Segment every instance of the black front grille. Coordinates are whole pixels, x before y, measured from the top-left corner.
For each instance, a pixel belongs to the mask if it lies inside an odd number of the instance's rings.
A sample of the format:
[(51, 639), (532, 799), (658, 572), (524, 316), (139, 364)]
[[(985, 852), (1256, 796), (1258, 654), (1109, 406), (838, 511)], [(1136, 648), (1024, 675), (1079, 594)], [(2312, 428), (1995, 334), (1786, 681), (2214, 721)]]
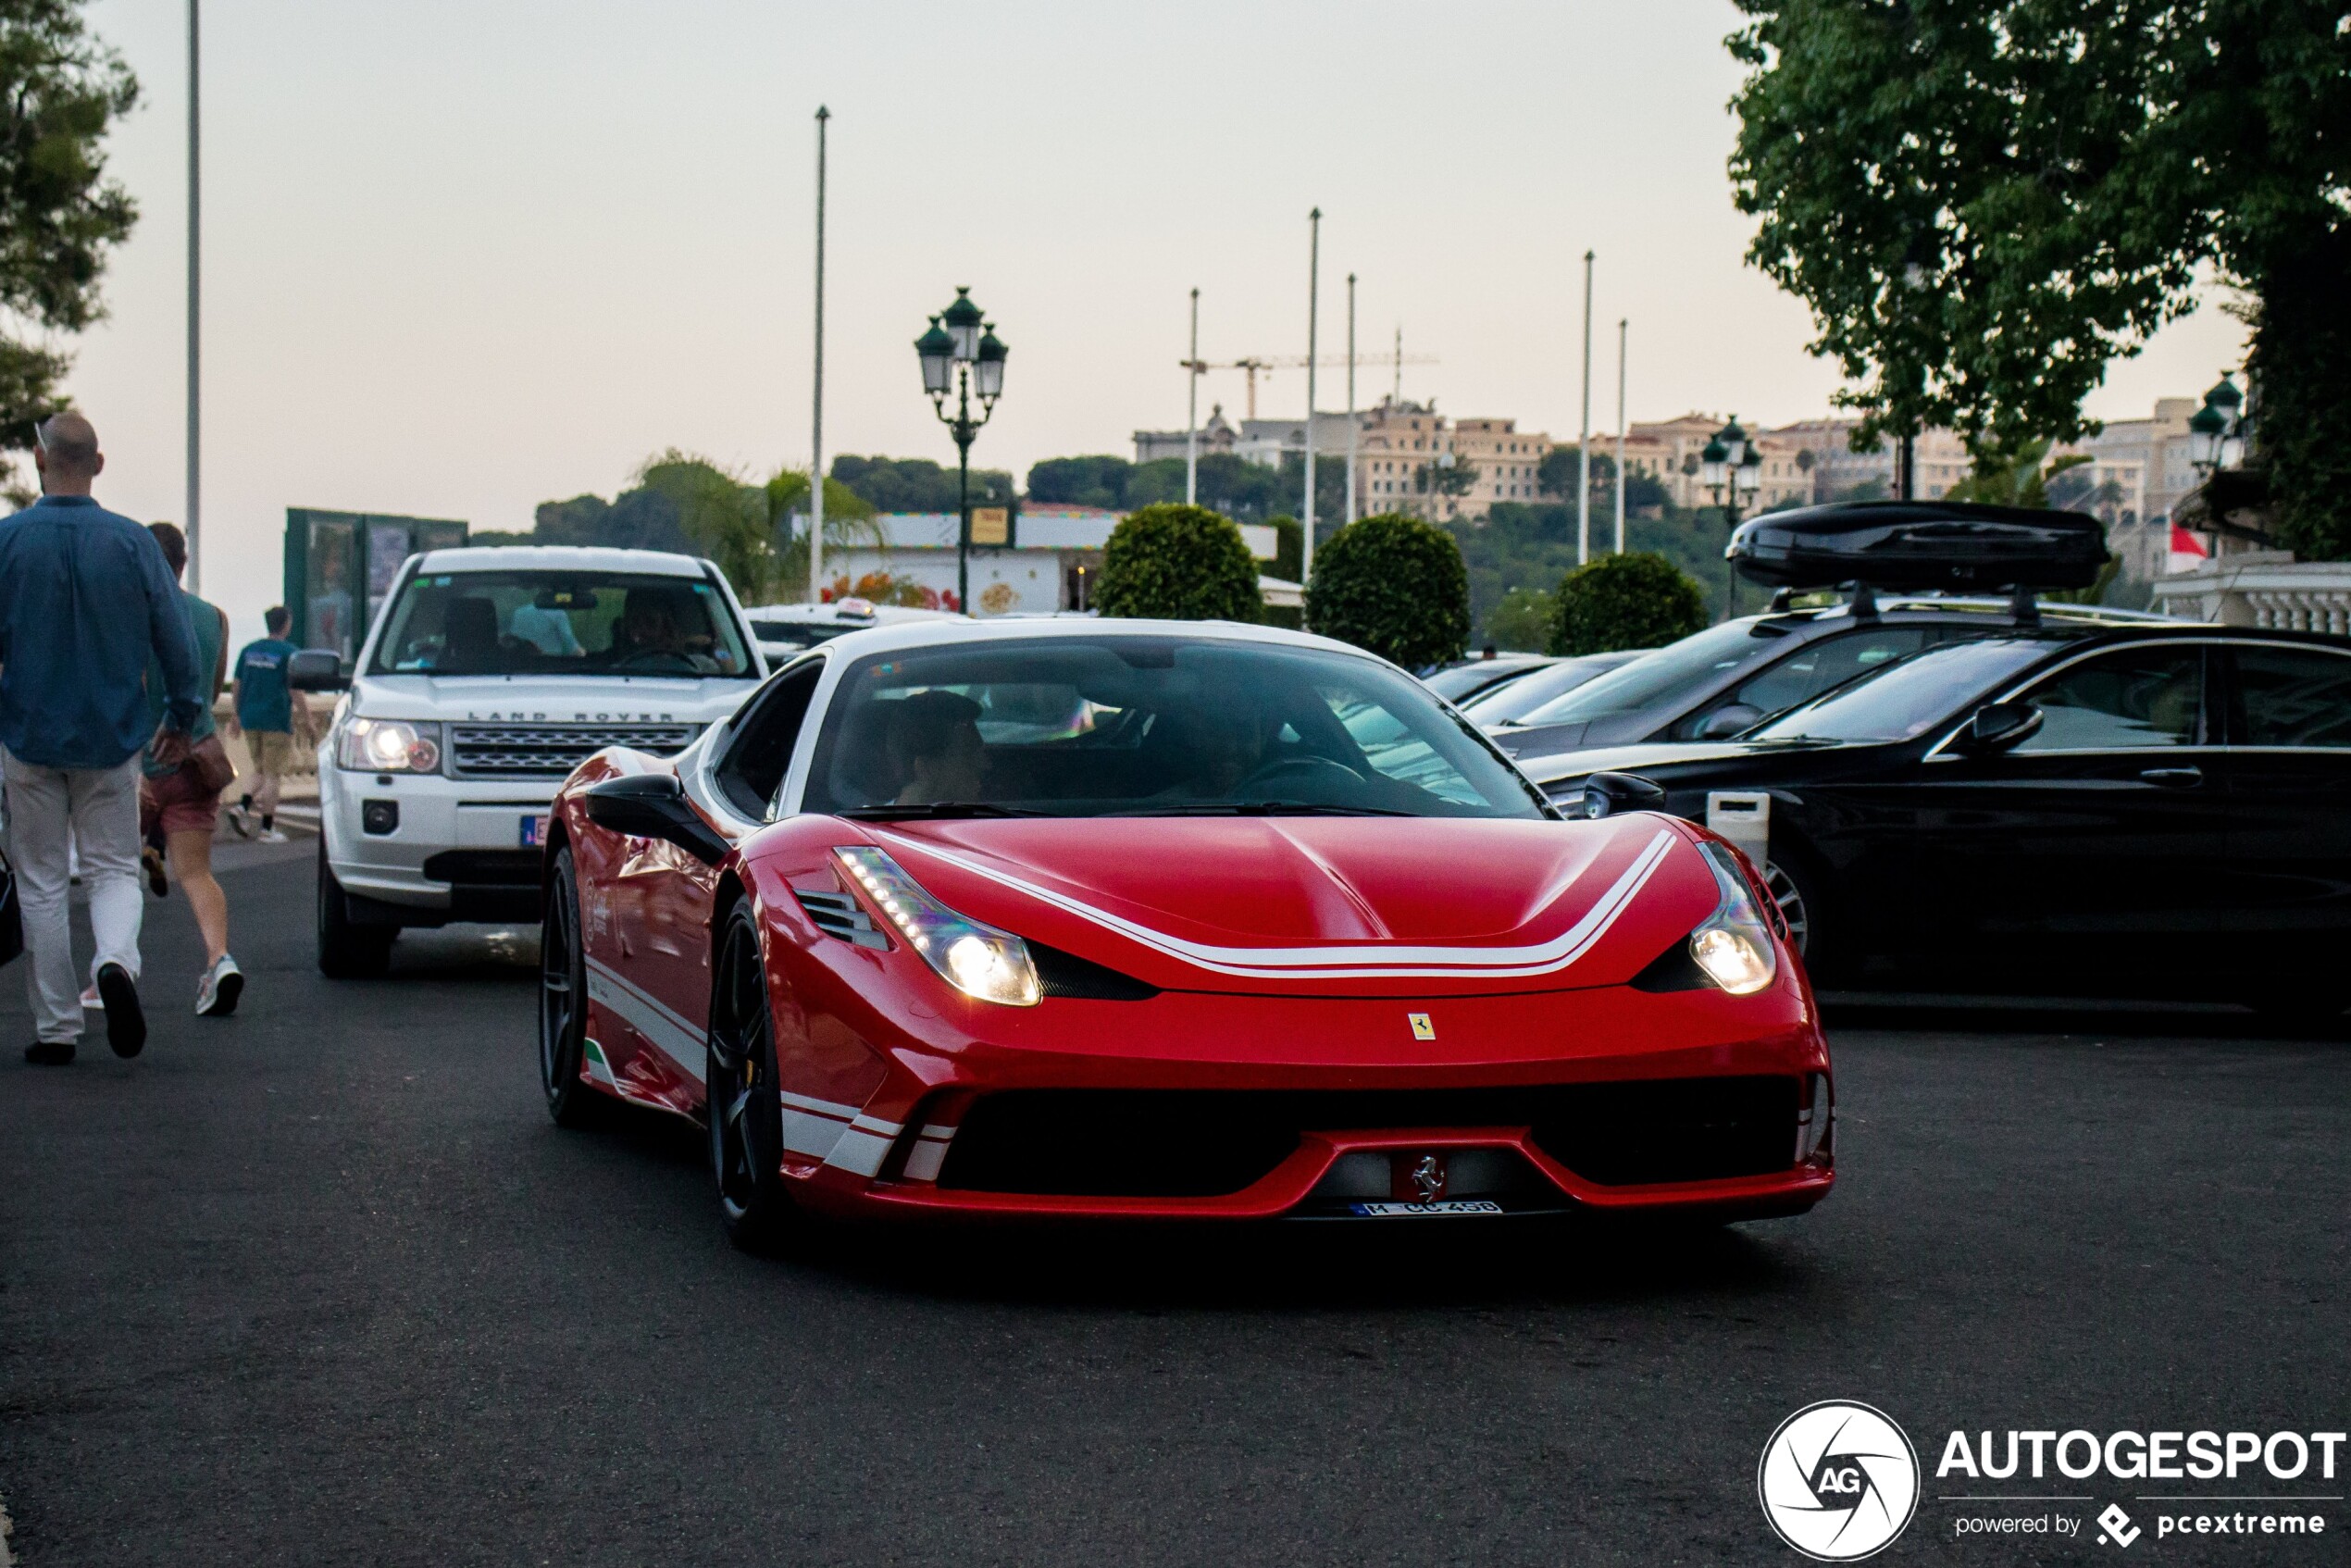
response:
[(421, 869), (428, 878), (455, 885), (539, 888), (543, 868), (539, 850), (466, 850), (442, 852), (427, 858)]
[(562, 778), (596, 751), (618, 745), (665, 757), (681, 751), (696, 738), (700, 726), (690, 723), (631, 724), (458, 724), (451, 726), (452, 773), (461, 778)]
[(1799, 1078), (1777, 1076), (1470, 1089), (1330, 1091), (1019, 1090), (988, 1096), (974, 1103), (952, 1140), (938, 1180), (940, 1188), (1039, 1194), (1151, 1197), (1206, 1197), (1238, 1192), (1266, 1176), (1297, 1148), (1301, 1133), (1419, 1126), (1529, 1127), (1545, 1153), (1589, 1181), (1611, 1186), (1715, 1179), (1774, 1172), (1793, 1165)]

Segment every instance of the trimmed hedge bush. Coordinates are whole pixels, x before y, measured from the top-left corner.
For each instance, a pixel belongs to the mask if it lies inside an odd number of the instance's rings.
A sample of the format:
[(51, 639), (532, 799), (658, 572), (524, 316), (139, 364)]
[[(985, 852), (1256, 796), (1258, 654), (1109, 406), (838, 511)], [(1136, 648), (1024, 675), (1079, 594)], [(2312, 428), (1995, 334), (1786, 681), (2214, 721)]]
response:
[(1452, 535), (1417, 517), (1389, 514), (1365, 517), (1345, 528), (1317, 548), (1305, 594), (1307, 627), (1315, 633), (1351, 642), (1411, 670), (1460, 658), (1466, 645), (1471, 626), (1467, 571)]
[(1701, 591), (1696, 581), (1661, 555), (1641, 552), (1601, 556), (1564, 576), (1556, 593), (1549, 652), (1569, 655), (1661, 646), (1700, 630), (1708, 624)]
[(1170, 503), (1143, 506), (1120, 522), (1107, 542), (1096, 604), (1105, 616), (1256, 621), (1262, 617), (1257, 565), (1234, 520), (1202, 507)]

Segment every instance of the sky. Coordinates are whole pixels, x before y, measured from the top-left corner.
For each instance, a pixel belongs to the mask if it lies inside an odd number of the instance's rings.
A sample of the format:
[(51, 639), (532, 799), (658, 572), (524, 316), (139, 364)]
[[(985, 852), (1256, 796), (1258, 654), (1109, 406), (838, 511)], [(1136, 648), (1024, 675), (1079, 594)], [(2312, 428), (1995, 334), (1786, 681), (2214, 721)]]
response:
[[(1738, 69), (1721, 45), (1737, 16), (1724, 0), (999, 0), (994, 6), (776, 0), (204, 0), (204, 588), (247, 634), (279, 595), (284, 510), (306, 506), (464, 518), (479, 529), (527, 529), (539, 501), (619, 490), (644, 458), (673, 445), (760, 475), (810, 455), (815, 107), (830, 108), (826, 452), (954, 458), (921, 390), (911, 342), (964, 284), (1011, 347), (1005, 392), (973, 461), (1022, 473), (1044, 456), (1131, 452), (1135, 429), (1183, 427), (1188, 291), (1200, 288), (1202, 358), (1302, 355), (1308, 347), (1309, 210), (1321, 207), (1321, 353), (1344, 355), (1348, 273), (1357, 273), (1359, 352), (1385, 353), (1402, 330), (1404, 395), (1572, 440), (1579, 427), (1584, 252), (1595, 251), (1592, 428), (1614, 428), (1617, 320), (1629, 319), (1629, 407), (1635, 421), (1703, 410), (1768, 424), (1825, 414), (1837, 373), (1807, 354), (1808, 313), (1742, 261), (1753, 223), (1734, 210), (1725, 171)], [(98, 425), (110, 458), (100, 498), (143, 520), (183, 517), (186, 0), (91, 0), (91, 24), (136, 70), (145, 101), (112, 141), (111, 165), (143, 213), (105, 283), (112, 316), (79, 340), (68, 391)], [(2089, 409), (2108, 419), (2146, 414), (2158, 395), (2195, 395), (2243, 356), (2243, 326), (2208, 305), (2113, 370)], [(1301, 412), (1304, 373), (1287, 369), (1260, 383), (1262, 414)], [(1242, 412), (1239, 372), (1207, 376), (1201, 401)], [(1387, 368), (1362, 369), (1363, 404), (1392, 385)], [(1316, 401), (1346, 405), (1336, 368)]]

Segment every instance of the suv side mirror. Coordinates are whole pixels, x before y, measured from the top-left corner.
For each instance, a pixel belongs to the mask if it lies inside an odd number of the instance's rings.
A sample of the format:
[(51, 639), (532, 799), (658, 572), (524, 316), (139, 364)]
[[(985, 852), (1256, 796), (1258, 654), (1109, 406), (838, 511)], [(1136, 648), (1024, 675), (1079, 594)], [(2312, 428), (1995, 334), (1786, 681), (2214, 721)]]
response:
[(330, 650), (306, 650), (294, 653), (288, 660), (287, 683), (291, 690), (301, 691), (337, 691), (347, 690), (351, 684), (350, 678), (343, 672), (340, 656)]
[(1746, 703), (1733, 702), (1716, 710), (1706, 718), (1698, 732), (1699, 740), (1722, 740), (1735, 736), (1752, 727), (1765, 716), (1761, 711)]
[(1579, 811), (1570, 813), (1586, 819), (1597, 819), (1629, 811), (1662, 809), (1667, 791), (1654, 781), (1634, 774), (1604, 771), (1593, 774), (1586, 779)]
[(1975, 711), (1956, 740), (1959, 749), (1972, 754), (1991, 754), (2009, 750), (2037, 732), (2046, 721), (2042, 710), (2031, 703), (2019, 701), (1984, 705)]
[(675, 774), (637, 774), (603, 780), (581, 791), (590, 821), (613, 832), (633, 837), (659, 839), (677, 845), (705, 864), (716, 865), (732, 846), (694, 811)]

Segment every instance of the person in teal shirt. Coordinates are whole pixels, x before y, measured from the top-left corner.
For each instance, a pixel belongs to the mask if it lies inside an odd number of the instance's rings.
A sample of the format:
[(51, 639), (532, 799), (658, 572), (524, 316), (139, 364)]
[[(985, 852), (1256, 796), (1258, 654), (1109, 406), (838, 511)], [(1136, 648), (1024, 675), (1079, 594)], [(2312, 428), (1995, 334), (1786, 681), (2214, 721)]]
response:
[(288, 683), (289, 660), (299, 650), (286, 636), (292, 621), (285, 606), (273, 606), (264, 616), (267, 635), (240, 651), (233, 668), (235, 723), (245, 738), (253, 766), (238, 805), (229, 815), (230, 825), (242, 836), (253, 836), (252, 819), (258, 808), (262, 842), (286, 842), (273, 824), (283, 776), (292, 771), (299, 753), (294, 722), (294, 696)]

